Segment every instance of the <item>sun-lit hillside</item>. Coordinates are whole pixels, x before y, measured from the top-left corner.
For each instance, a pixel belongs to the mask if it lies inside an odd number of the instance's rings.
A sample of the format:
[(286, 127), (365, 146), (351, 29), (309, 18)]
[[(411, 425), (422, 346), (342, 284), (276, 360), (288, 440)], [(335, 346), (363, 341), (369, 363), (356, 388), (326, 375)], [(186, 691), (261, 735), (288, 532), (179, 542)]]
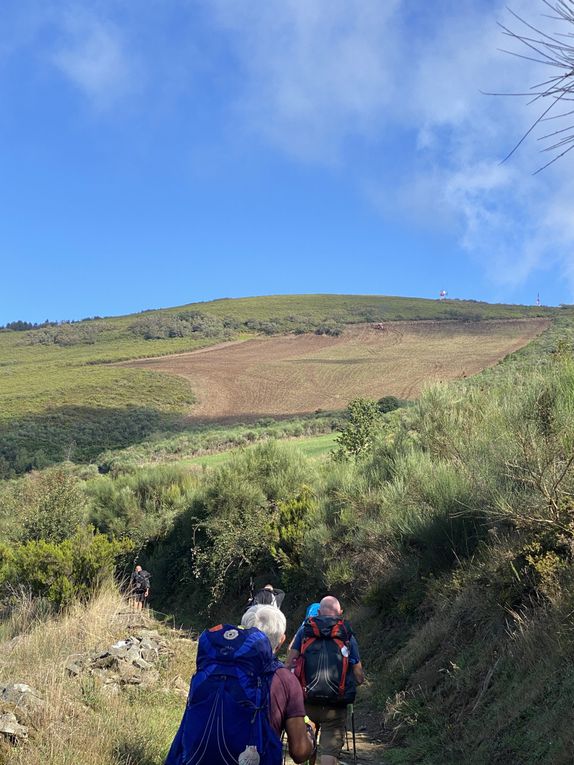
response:
[[(154, 432), (173, 432), (181, 427), (183, 417), (193, 412), (193, 402), (205, 394), (177, 376), (110, 364), (118, 361), (192, 351), (232, 340), (311, 333), (317, 341), (335, 339), (347, 324), (404, 320), (468, 320), (477, 324), (484, 319), (508, 319), (546, 317), (565, 314), (561, 309), (479, 303), (471, 301), (445, 301), (377, 296), (299, 295), (212, 301), (115, 318), (95, 319), (22, 331), (0, 330), (0, 474), (8, 475), (68, 457), (79, 461), (94, 458), (101, 449), (118, 448), (139, 442)], [(338, 391), (341, 408), (348, 398), (343, 386)], [(511, 339), (507, 349), (515, 347)]]

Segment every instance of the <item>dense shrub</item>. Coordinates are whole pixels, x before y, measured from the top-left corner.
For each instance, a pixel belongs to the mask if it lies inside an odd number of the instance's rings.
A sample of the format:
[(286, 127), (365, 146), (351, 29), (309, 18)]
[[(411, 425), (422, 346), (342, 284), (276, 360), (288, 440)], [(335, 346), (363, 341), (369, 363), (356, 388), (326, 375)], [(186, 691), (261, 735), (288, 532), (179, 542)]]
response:
[(0, 590), (6, 598), (17, 588), (28, 588), (33, 595), (45, 598), (56, 607), (62, 607), (77, 599), (88, 599), (101, 584), (113, 575), (115, 561), (131, 547), (130, 543), (111, 541), (104, 535), (95, 534), (88, 527), (77, 531), (74, 536), (61, 542), (52, 542), (42, 539), (14, 546), (0, 545)]
[(309, 465), (302, 456), (274, 442), (268, 442), (249, 449), (231, 458), (229, 462), (206, 475), (190, 506), (163, 544), (154, 548), (152, 561), (180, 558), (177, 564), (164, 567), (163, 581), (160, 585), (165, 591), (170, 589), (175, 579), (188, 588), (199, 587), (205, 592), (206, 605), (218, 601), (227, 593), (246, 593), (251, 574), (266, 572), (279, 580), (284, 574), (287, 582), (298, 568), (305, 532), (314, 524), (316, 501), (308, 485), (313, 476)]
[(379, 411), (384, 414), (388, 413), (397, 409), (404, 405), (404, 402), (400, 399), (392, 395), (387, 395), (378, 400)]
[(0, 520), (1, 528), (7, 536), (14, 539), (29, 540), (44, 539), (53, 542), (59, 542), (73, 534), (78, 526), (85, 520), (87, 504), (82, 482), (66, 467), (58, 467), (40, 472), (6, 483), (0, 490)]
[(134, 335), (140, 336), (146, 340), (152, 340), (170, 338), (185, 337), (196, 335), (213, 338), (219, 337), (223, 338), (229, 336), (230, 324), (216, 317), (204, 315), (196, 311), (164, 314), (160, 313), (142, 317), (132, 324), (130, 328)]
[(24, 343), (28, 345), (57, 345), (63, 347), (68, 347), (78, 345), (87, 345), (94, 344), (100, 335), (110, 329), (107, 325), (101, 322), (95, 324), (80, 322), (73, 322), (54, 325), (44, 326), (29, 333), (25, 338)]
[(333, 322), (334, 323), (328, 323), (320, 324), (314, 331), (316, 335), (340, 336), (343, 331), (343, 327)]
[(189, 506), (196, 481), (191, 471), (173, 466), (160, 466), (153, 468), (141, 469), (135, 472), (116, 476), (104, 476), (91, 481), (87, 485), (86, 491), (90, 501), (90, 520), (99, 531), (120, 538), (129, 538), (139, 547), (149, 540), (153, 540), (164, 535), (170, 530), (175, 516), (183, 511)]

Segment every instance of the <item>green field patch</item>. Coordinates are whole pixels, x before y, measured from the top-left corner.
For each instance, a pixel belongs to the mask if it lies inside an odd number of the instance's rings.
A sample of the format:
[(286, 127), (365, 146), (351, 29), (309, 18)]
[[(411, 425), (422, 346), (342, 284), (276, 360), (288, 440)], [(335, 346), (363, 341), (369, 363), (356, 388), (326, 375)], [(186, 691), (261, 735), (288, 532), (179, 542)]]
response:
[[(289, 448), (299, 451), (305, 456), (312, 459), (319, 459), (325, 457), (333, 450), (338, 433), (332, 433), (324, 435), (305, 438), (289, 439), (281, 442)], [(255, 447), (242, 447), (212, 454), (197, 456), (176, 464), (196, 465), (207, 468), (216, 467), (228, 461), (232, 456), (245, 449), (251, 449)]]

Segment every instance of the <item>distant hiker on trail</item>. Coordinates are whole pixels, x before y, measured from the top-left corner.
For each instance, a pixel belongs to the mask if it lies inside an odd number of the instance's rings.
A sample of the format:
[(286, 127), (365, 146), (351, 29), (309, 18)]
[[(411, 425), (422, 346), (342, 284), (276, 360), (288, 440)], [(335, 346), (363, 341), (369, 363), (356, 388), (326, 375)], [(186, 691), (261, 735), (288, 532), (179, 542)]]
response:
[(283, 590), (275, 588), (270, 584), (266, 584), (263, 588), (256, 592), (250, 599), (248, 603), (248, 608), (257, 605), (272, 605), (280, 609), (286, 594)]
[(313, 753), (315, 746), (314, 733), (306, 724), (303, 694), (297, 678), (275, 658), (275, 653), (285, 640), (286, 618), (278, 608), (268, 605), (255, 605), (244, 614), (241, 626), (219, 625), (202, 633), (199, 640), (196, 672), (192, 680), (186, 710), (164, 765), (283, 765), (281, 734), (286, 731), (290, 756), (296, 764), (306, 761)]
[(130, 579), (130, 589), (129, 594), (133, 607), (137, 610), (142, 610), (149, 596), (151, 574), (144, 570), (141, 565), (136, 565)]
[(337, 765), (345, 739), (347, 719), (347, 706), (354, 702), (357, 685), (364, 683), (364, 674), (360, 658), (358, 645), (349, 623), (343, 620), (340, 602), (330, 595), (321, 600), (318, 615), (308, 617), (295, 636), (287, 661), (287, 666), (294, 669), (305, 694), (305, 706), (308, 717), (320, 728), (321, 765)]

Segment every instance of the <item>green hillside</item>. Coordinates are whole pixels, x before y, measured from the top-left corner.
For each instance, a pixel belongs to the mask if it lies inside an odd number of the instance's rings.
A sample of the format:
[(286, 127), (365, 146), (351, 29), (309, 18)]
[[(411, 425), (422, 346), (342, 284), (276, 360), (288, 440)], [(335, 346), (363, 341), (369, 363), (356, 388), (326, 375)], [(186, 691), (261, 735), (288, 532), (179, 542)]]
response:
[(0, 330), (0, 475), (10, 475), (66, 458), (81, 461), (92, 459), (103, 449), (124, 447), (139, 442), (155, 432), (175, 432), (182, 426), (181, 418), (193, 404), (193, 391), (178, 377), (140, 370), (110, 366), (109, 362), (188, 351), (232, 339), (289, 332), (337, 333), (345, 324), (369, 321), (466, 319), (470, 321), (558, 315), (559, 309), (512, 305), (494, 305), (469, 301), (445, 301), (377, 296), (297, 295), (218, 300), (137, 314), (49, 326), (26, 331)]
[[(96, 466), (67, 463), (0, 482), (0, 634), (9, 642), (8, 680), (37, 683), (51, 706), (51, 725), (65, 732), (54, 746), (52, 729), (32, 728), (27, 750), (0, 741), (0, 762), (86, 762), (87, 754), (106, 765), (119, 763), (113, 743), (137, 733), (138, 747), (129, 751), (132, 765), (161, 765), (182, 709), (173, 693), (121, 689), (111, 708), (101, 685), (67, 677), (64, 663), (71, 654), (117, 639), (114, 614), (81, 628), (71, 619), (94, 621), (100, 599), (89, 598), (115, 569), (119, 579), (133, 566), (135, 555), (153, 575), (152, 607), (193, 628), (239, 619), (252, 576), (257, 583), (271, 581), (285, 589), (289, 636), (300, 622), (306, 604), (328, 591), (340, 596), (354, 625), (370, 683), (360, 694), (357, 718), (369, 720), (369, 734), (381, 742), (388, 765), (536, 765), (567, 765), (574, 756), (569, 714), (574, 688), (574, 458), (574, 322), (568, 311), (558, 311), (549, 328), (531, 343), (475, 376), (429, 387), (415, 402), (360, 423), (359, 435), (369, 432), (361, 451), (344, 451), (330, 459), (334, 429), (353, 425), (338, 414), (321, 413), (291, 421), (170, 432), (184, 403), (161, 410), (161, 390), (152, 411), (162, 411), (164, 434), (148, 437), (143, 426), (124, 450), (108, 450)], [(101, 421), (112, 429), (120, 411), (137, 425), (136, 408), (118, 395), (115, 412), (95, 385), (93, 449), (102, 449)], [(177, 669), (170, 664), (159, 678), (192, 674), (192, 650)], [(106, 611), (123, 609), (115, 594), (107, 597)], [(41, 391), (41, 375), (31, 382), (30, 394)], [(98, 371), (106, 367), (84, 363), (75, 368)], [(94, 726), (111, 734), (94, 738)], [(151, 704), (153, 714), (134, 715)], [(47, 444), (56, 427), (44, 433)], [(126, 707), (126, 715), (108, 712)], [(341, 446), (357, 440), (340, 438)]]

